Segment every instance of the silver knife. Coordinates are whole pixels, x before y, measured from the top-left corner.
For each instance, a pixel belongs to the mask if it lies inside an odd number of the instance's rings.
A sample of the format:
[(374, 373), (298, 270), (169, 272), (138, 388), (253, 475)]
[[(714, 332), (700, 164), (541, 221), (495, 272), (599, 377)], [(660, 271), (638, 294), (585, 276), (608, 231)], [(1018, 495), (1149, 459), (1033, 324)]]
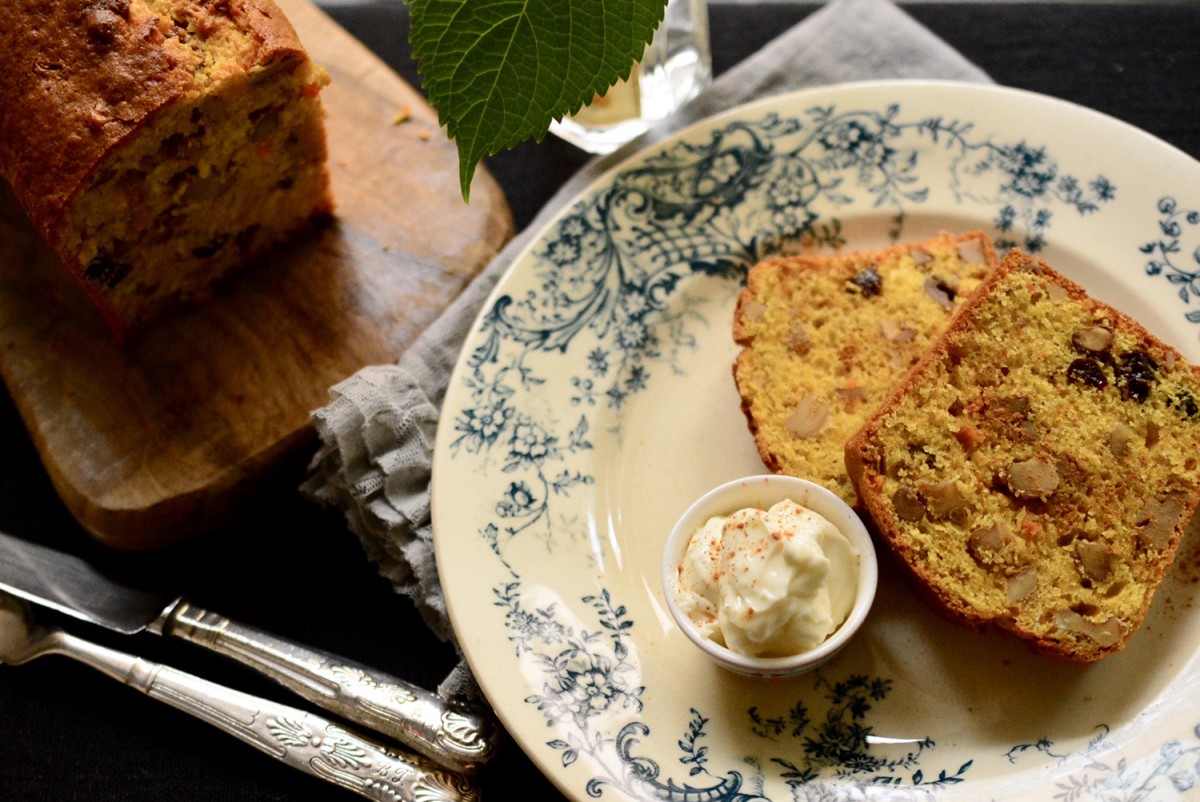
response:
[(436, 694), (357, 663), (281, 639), (193, 605), (185, 599), (132, 586), (108, 576), (84, 560), (0, 532), (0, 589), (32, 603), (127, 635), (145, 631), (190, 641), (256, 670), (323, 709), (395, 739), (448, 768), (468, 775), (489, 760), (496, 751), (498, 730), (489, 713), (474, 705), (443, 699)]

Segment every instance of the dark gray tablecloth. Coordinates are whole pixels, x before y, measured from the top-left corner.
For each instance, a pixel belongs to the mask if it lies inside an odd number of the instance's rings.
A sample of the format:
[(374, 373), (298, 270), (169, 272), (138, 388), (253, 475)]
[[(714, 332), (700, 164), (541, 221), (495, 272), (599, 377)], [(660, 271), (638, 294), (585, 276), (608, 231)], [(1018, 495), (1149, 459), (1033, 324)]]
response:
[[(223, 800), (355, 799), (289, 770), (208, 727), (59, 657), (25, 667), (0, 669), (0, 800)], [(435, 686), (455, 663), (454, 650), (430, 635), (411, 606), (376, 575), (337, 513), (316, 509), (295, 490), (305, 473), (302, 460), (276, 477), (246, 513), (224, 531), (170, 554), (137, 558), (135, 568), (167, 578), (197, 601), (245, 621), (385, 669), (426, 686)], [(1200, 5), (1090, 4), (905, 4), (907, 11), (1000, 82), (1077, 102), (1125, 120), (1200, 158)], [(53, 492), (10, 402), (0, 397), (0, 528), (104, 560), (105, 556), (79, 531)], [(507, 192), (518, 226), (526, 225), (556, 189), (586, 161), (586, 156), (552, 137), (488, 159), (487, 165)], [(715, 69), (722, 72), (813, 11), (813, 5), (714, 5), (710, 8)], [(378, 5), (331, 7), (331, 14), (411, 81), (419, 81), (407, 47), (407, 13), (400, 2), (381, 0)], [(555, 799), (556, 791), (515, 747), (482, 780), (489, 798)], [(137, 651), (287, 702), (287, 695), (216, 659), (202, 658), (190, 647), (139, 639)], [(271, 526), (258, 511), (271, 509)]]

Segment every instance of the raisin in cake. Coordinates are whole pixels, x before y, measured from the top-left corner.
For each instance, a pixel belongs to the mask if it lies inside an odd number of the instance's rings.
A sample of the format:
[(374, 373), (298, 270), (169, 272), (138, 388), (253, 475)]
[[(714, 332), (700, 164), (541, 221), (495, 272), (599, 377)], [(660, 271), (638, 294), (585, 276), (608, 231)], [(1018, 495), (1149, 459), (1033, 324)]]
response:
[(1082, 288), (1022, 253), (1012, 252), (960, 310), (950, 327), (887, 403), (846, 446), (846, 463), (860, 498), (880, 532), (929, 597), (953, 617), (972, 626), (997, 625), (1009, 630), (1041, 653), (1088, 663), (1122, 650), (1144, 618), (1200, 497), (1200, 372), (1129, 317), (1087, 296)]
[(858, 430), (945, 327), (953, 311), (997, 261), (990, 239), (977, 231), (957, 237), (945, 234), (920, 243), (894, 246), (881, 251), (840, 255), (779, 257), (754, 265), (735, 309), (734, 338), (743, 348), (734, 365), (734, 375), (746, 417), (765, 465), (774, 472), (800, 476), (823, 484), (853, 505), (855, 496), (844, 466), (843, 449), (846, 439)]
[(309, 58), (282, 12), (271, 0), (230, 0), (202, 4), (189, 0), (5, 0), (0, 11), (0, 143), (0, 170), (45, 241), (57, 252), (118, 332), (169, 307), (205, 296), (216, 281), (288, 235), (331, 211), (323, 116), (317, 93), (328, 78)]

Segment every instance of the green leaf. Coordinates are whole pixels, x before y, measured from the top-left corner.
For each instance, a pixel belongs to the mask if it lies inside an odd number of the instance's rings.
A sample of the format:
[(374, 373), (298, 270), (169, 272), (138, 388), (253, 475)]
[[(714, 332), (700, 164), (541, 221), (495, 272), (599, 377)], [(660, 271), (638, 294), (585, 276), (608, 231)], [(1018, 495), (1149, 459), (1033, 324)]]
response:
[(469, 185), (479, 160), (529, 139), (542, 140), (552, 120), (574, 112), (628, 74), (663, 17), (666, 0), (411, 0), (413, 53), (423, 77), (423, 87), (448, 134), (458, 147), (463, 198), (469, 200)]

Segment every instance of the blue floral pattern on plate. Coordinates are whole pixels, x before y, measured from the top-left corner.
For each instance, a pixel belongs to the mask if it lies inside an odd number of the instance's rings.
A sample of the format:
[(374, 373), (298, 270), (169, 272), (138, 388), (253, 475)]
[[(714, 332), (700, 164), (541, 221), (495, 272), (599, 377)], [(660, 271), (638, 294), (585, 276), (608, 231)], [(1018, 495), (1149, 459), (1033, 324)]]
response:
[[(1200, 300), (1200, 245), (1196, 245), (1200, 237), (1200, 208), (1182, 208), (1173, 196), (1163, 196), (1156, 205), (1160, 214), (1159, 225), (1159, 238), (1145, 243), (1140, 250), (1151, 258), (1145, 264), (1146, 274), (1152, 276), (1162, 276), (1177, 289), (1178, 297), (1187, 305)], [(1200, 308), (1186, 312), (1186, 319), (1192, 323), (1200, 323)]]
[[(990, 134), (978, 120), (912, 111), (904, 100), (857, 104), (831, 91), (753, 107), (707, 124), (620, 168), (551, 223), (490, 302), (468, 342), (447, 409), (438, 455), (458, 475), (477, 473), (487, 494), (473, 517), (475, 536), (496, 563), (490, 599), (526, 687), (522, 703), (536, 710), (550, 735), (525, 734), (527, 744), (540, 742), (578, 782), (586, 796), (669, 800), (843, 799), (851, 788), (899, 801), (970, 783), (977, 757), (942, 759), (930, 733), (913, 733), (900, 748), (881, 755), (871, 711), (899, 690), (891, 676), (839, 671), (836, 661), (815, 675), (799, 697), (746, 709), (741, 738), (756, 745), (744, 755), (713, 754), (707, 742), (713, 718), (704, 700), (690, 705), (682, 732), (665, 732), (649, 718), (638, 634), (643, 627), (618, 588), (603, 583), (544, 602), (529, 587), (527, 556), (513, 557), (518, 543), (534, 537), (557, 559), (578, 558), (579, 511), (603, 481), (596, 473), (597, 442), (620, 444), (629, 403), (672, 375), (684, 374), (700, 330), (720, 324), (688, 293), (697, 280), (726, 286), (729, 299), (753, 262), (792, 247), (839, 247), (848, 243), (848, 220), (872, 219), (890, 241), (910, 236), (911, 221), (925, 214), (965, 217), (992, 231), (998, 246), (1041, 252), (1054, 240), (1055, 230), (1105, 216), (1123, 194), (1121, 179), (1073, 166), (1074, 152), (1052, 148), (1030, 132), (1014, 138)], [(1060, 753), (1052, 738), (1012, 743), (988, 756), (1017, 767), (1037, 758), (1076, 768), (1060, 777), (1054, 795), (1062, 800), (1175, 799), (1195, 785), (1200, 734), (1161, 743), (1157, 760), (1111, 760), (1113, 723), (1097, 723), (1088, 742)], [(1157, 205), (1158, 227), (1138, 243), (1147, 276), (1165, 277), (1186, 306), (1200, 298), (1200, 250), (1186, 250), (1200, 233), (1200, 214), (1165, 194)], [(640, 750), (652, 738), (663, 739), (651, 759)], [(538, 583), (548, 582), (545, 566), (534, 560)], [(1186, 320), (1200, 324), (1200, 311), (1187, 309)]]

